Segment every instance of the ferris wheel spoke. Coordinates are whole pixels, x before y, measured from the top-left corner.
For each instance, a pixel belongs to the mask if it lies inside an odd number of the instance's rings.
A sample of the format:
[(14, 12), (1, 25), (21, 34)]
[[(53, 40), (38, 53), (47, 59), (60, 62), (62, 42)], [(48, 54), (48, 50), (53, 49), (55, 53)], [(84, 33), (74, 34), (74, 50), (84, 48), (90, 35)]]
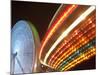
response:
[(24, 70), (18, 58), (16, 56), (16, 59), (23, 73), (24, 73)]

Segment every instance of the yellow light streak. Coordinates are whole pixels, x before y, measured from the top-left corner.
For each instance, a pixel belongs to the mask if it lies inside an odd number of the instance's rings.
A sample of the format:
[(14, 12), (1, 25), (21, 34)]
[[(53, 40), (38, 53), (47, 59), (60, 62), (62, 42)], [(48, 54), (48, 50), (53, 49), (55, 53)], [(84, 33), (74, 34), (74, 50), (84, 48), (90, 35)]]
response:
[(71, 30), (75, 27), (84, 19), (92, 12), (95, 10), (95, 6), (92, 6), (90, 7), (79, 17), (65, 30), (62, 34), (56, 41), (49, 50), (46, 55), (44, 59), (44, 63), (46, 63), (47, 59), (56, 46), (64, 39), (62, 38), (65, 38)]
[[(39, 56), (39, 60), (42, 61), (41, 58), (41, 55), (44, 47), (47, 42), (53, 34), (57, 28), (58, 28), (60, 24), (64, 19), (64, 18), (68, 17), (70, 12), (74, 9), (77, 9), (75, 8), (79, 5), (73, 5), (65, 12), (64, 13), (62, 16), (55, 25), (50, 32), (44, 41), (40, 50)], [(42, 63), (43, 63), (44, 62), (42, 62)]]
[[(56, 67), (65, 59), (74, 52), (83, 45), (89, 42), (90, 39), (86, 39), (85, 37), (82, 37), (82, 39), (80, 39), (78, 43), (77, 43), (73, 46), (72, 47), (67, 50), (69, 51), (67, 51), (59, 58), (58, 59), (60, 60), (54, 61), (56, 62), (52, 65), (54, 68), (58, 68)], [(95, 33), (91, 34), (88, 34), (93, 36), (89, 36), (93, 39), (95, 36), (94, 34), (96, 33), (93, 31)], [(73, 47), (73, 49), (71, 48)], [(83, 41), (83, 39), (84, 39), (84, 40)], [(62, 61), (61, 62), (61, 60), (62, 60)]]
[(65, 71), (71, 69), (71, 68), (76, 66), (78, 64), (84, 61), (84, 60), (88, 60), (88, 59), (96, 54), (96, 48), (94, 47), (87, 52), (83, 54), (79, 57), (74, 60), (69, 64), (67, 65), (63, 68), (62, 69), (61, 71)]
[[(62, 51), (59, 53), (58, 53), (61, 49), (62, 48), (66, 45), (70, 39), (66, 40), (63, 41), (65, 42), (61, 44), (61, 45), (56, 51), (50, 59), (48, 63), (50, 65), (54, 64), (53, 63), (62, 52)], [(84, 23), (86, 24), (86, 26), (91, 23), (92, 23), (92, 20), (91, 19), (93, 19), (93, 22), (95, 20), (94, 16), (91, 16), (93, 17), (88, 19), (89, 22)], [(93, 27), (89, 27), (89, 29), (96, 27), (95, 26), (94, 22), (92, 26)], [(77, 35), (77, 31), (73, 31), (76, 32), (71, 36), (75, 37), (73, 36)], [(79, 38), (78, 36), (77, 41)], [(57, 53), (57, 56), (54, 55), (56, 55)], [(86, 33), (86, 32), (85, 31), (85, 33)], [(67, 46), (68, 46), (69, 45), (67, 45)], [(54, 56), (54, 59), (53, 57)], [(52, 61), (52, 59), (53, 59), (53, 60)]]

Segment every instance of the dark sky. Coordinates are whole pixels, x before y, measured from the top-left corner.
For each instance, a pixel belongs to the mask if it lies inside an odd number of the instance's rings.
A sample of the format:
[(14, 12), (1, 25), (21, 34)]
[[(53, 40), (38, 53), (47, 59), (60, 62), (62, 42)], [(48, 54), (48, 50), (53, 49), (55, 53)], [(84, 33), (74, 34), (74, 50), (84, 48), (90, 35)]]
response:
[(60, 5), (61, 4), (55, 4), (45, 3), (41, 3), (27, 2), (16, 1), (12, 1), (12, 15), (11, 13), (12, 17), (12, 28), (14, 24), (19, 20), (21, 20), (21, 19), (30, 21), (36, 28), (40, 36), (40, 39), (42, 39), (45, 33), (52, 18), (56, 11)]
[[(16, 1), (12, 1), (11, 6), (12, 4), (11, 8), (12, 7), (11, 11), (12, 19), (11, 21), (12, 25), (11, 27), (13, 27), (14, 24), (19, 20), (24, 19), (22, 20), (27, 20), (34, 24), (34, 25), (36, 28), (39, 34), (40, 38), (40, 40), (42, 40), (47, 30), (49, 24), (53, 16), (57, 10), (60, 5), (61, 4), (55, 4), (45, 3), (41, 3), (27, 2)], [(73, 69), (73, 70), (77, 70), (90, 69), (95, 69), (96, 66), (94, 65), (96, 64), (95, 61), (95, 57), (94, 57), (89, 60), (82, 63)]]

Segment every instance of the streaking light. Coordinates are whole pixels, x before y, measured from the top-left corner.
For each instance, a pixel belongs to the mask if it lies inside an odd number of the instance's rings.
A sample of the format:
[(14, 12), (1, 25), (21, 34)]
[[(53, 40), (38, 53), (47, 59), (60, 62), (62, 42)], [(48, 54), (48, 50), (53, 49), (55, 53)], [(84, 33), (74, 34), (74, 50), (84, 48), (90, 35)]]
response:
[[(62, 15), (59, 19), (53, 26), (53, 28), (49, 31), (51, 32), (47, 32), (50, 34), (47, 34), (45, 40), (44, 40), (40, 50), (40, 52), (39, 55), (40, 53), (39, 58), (42, 63), (43, 63), (41, 60), (41, 55), (44, 47), (48, 41), (55, 31), (60, 25), (61, 22), (65, 20), (64, 19), (68, 17), (77, 7), (79, 5), (71, 5), (68, 9), (64, 11)], [(46, 65), (46, 64), (45, 63), (45, 65)]]
[(51, 53), (60, 42), (66, 37), (71, 30), (75, 27), (83, 20), (93, 11), (95, 10), (95, 6), (92, 6), (89, 8), (79, 17), (69, 26), (70, 27), (66, 29), (62, 34), (56, 41), (53, 45), (49, 50), (44, 59), (44, 63), (46, 63), (47, 59)]
[(95, 55), (96, 51), (96, 50), (95, 46), (94, 48), (87, 52), (81, 55), (79, 55), (81, 56), (77, 58), (73, 61), (63, 68), (62, 68), (61, 72), (62, 71), (68, 70), (80, 63), (85, 60), (87, 60), (91, 57)]
[[(64, 42), (60, 45), (60, 47), (59, 46), (55, 53), (52, 56), (48, 62), (48, 64), (52, 66), (52, 65), (58, 66), (56, 64), (53, 63), (57, 63), (58, 64), (58, 62), (60, 62), (62, 59), (60, 59), (60, 61), (57, 60), (58, 57), (61, 56), (63, 52), (65, 51), (65, 49), (68, 49), (69, 46), (69, 42), (71, 39), (66, 39), (66, 40), (64, 40)], [(84, 28), (84, 26), (87, 27), (88, 25), (90, 26), (90, 27), (88, 27), (88, 29), (87, 28), (83, 30), (86, 30), (86, 31), (84, 31), (84, 34), (87, 33), (87, 31), (89, 31), (91, 29), (91, 25), (89, 25), (90, 24), (90, 21), (94, 21), (95, 18), (94, 18), (94, 16), (91, 17), (91, 18), (88, 19), (87, 22), (83, 26), (82, 28)], [(80, 29), (75, 30), (74, 33), (72, 34), (73, 38), (76, 38), (79, 39), (79, 37), (77, 35), (80, 35), (81, 36), (83, 35), (83, 33), (80, 33)], [(67, 46), (64, 48), (64, 50), (62, 50), (65, 45)], [(95, 25), (93, 24), (92, 27), (95, 27)], [(74, 49), (74, 47), (72, 46), (72, 49)], [(77, 34), (75, 34), (77, 32)], [(74, 40), (73, 42), (75, 42)], [(72, 42), (70, 42), (72, 44)], [(92, 24), (92, 22), (91, 23)], [(92, 19), (92, 20), (91, 20)], [(94, 30), (95, 31), (95, 30)], [(94, 34), (95, 34), (95, 33)], [(90, 35), (90, 34), (89, 35)], [(74, 35), (74, 36), (73, 35)], [(88, 35), (87, 36), (88, 36)], [(77, 37), (76, 36), (77, 36)], [(89, 36), (90, 37), (90, 36)], [(75, 39), (74, 39), (75, 40)], [(75, 44), (76, 45), (76, 44)], [(76, 49), (76, 48), (75, 48)], [(56, 60), (57, 60), (57, 61)], [(56, 68), (56, 67), (55, 68)]]

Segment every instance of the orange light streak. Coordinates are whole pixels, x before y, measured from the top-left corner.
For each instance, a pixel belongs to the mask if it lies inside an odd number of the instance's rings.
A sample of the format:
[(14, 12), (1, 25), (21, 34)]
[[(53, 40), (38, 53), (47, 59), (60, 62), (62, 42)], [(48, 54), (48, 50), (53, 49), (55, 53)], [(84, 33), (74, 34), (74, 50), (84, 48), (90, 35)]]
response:
[[(60, 63), (65, 59), (71, 55), (73, 53), (79, 48), (83, 45), (89, 42), (89, 39), (87, 39), (84, 37), (80, 40), (81, 41), (70, 48), (59, 58), (58, 59), (53, 65), (54, 68), (57, 68)], [(94, 36), (92, 37), (91, 35), (92, 38), (96, 36)]]
[(41, 55), (44, 47), (48, 41), (55, 31), (60, 25), (61, 22), (65, 20), (65, 18), (66, 18), (76, 9), (78, 5), (71, 5), (68, 9), (64, 11), (64, 15), (63, 13), (62, 15), (57, 22), (58, 23), (55, 23), (51, 30), (50, 29), (48, 33), (47, 31), (47, 34), (45, 38), (42, 42), (42, 46), (41, 46), (39, 55), (39, 59), (41, 59)]
[[(75, 46), (73, 46), (68, 50), (73, 49), (77, 46), (81, 44), (82, 46), (82, 40), (83, 42), (85, 39), (84, 38), (80, 40), (80, 42), (75, 44)], [(60, 56), (62, 52), (61, 50), (61, 53), (59, 53)], [(54, 62), (54, 60), (53, 58), (52, 62)], [(94, 32), (95, 35), (95, 30), (93, 30)], [(54, 57), (59, 58), (56, 56), (53, 57), (56, 58)], [(66, 49), (68, 45), (67, 45), (65, 49)], [(91, 35), (93, 34), (88, 34)], [(65, 51), (64, 49), (63, 51)], [(81, 36), (82, 36), (82, 35), (81, 34)], [(78, 38), (79, 40), (79, 37)], [(85, 38), (86, 38), (86, 37), (85, 36)], [(90, 37), (89, 36), (89, 38), (90, 38)], [(86, 43), (86, 42), (85, 41), (85, 43)], [(57, 53), (57, 55), (58, 55), (58, 54)], [(58, 63), (58, 62), (57, 61), (57, 63)], [(59, 63), (60, 63), (60, 62), (59, 61)], [(83, 40), (83, 39), (84, 39), (84, 40)]]
[[(56, 50), (55, 54), (50, 59), (48, 63), (49, 65), (52, 65), (55, 60), (55, 58), (57, 58), (60, 55), (59, 51), (64, 47), (64, 45), (66, 45), (71, 39), (67, 40), (67, 42), (65, 42), (60, 45), (60, 47)], [(96, 16), (92, 16), (91, 18), (88, 19), (88, 21), (85, 23), (86, 25), (85, 26), (83, 25), (84, 27), (87, 26), (88, 24), (92, 23), (92, 18), (93, 20), (95, 19), (94, 17)], [(75, 35), (79, 35), (77, 33), (76, 34), (75, 33), (73, 34), (73, 38)], [(79, 38), (77, 38), (78, 40)], [(63, 50), (63, 51), (65, 51)], [(56, 56), (56, 55), (58, 55)], [(94, 19), (93, 19), (94, 18)], [(81, 35), (80, 35), (81, 36)], [(66, 47), (67, 48), (67, 47)], [(62, 52), (63, 53), (63, 52)], [(54, 58), (53, 58), (54, 57)]]
[(86, 60), (87, 60), (96, 54), (96, 48), (94, 47), (86, 53), (83, 54), (79, 57), (74, 60), (63, 68), (61, 71), (65, 71), (71, 69), (73, 67), (74, 67), (80, 63)]

